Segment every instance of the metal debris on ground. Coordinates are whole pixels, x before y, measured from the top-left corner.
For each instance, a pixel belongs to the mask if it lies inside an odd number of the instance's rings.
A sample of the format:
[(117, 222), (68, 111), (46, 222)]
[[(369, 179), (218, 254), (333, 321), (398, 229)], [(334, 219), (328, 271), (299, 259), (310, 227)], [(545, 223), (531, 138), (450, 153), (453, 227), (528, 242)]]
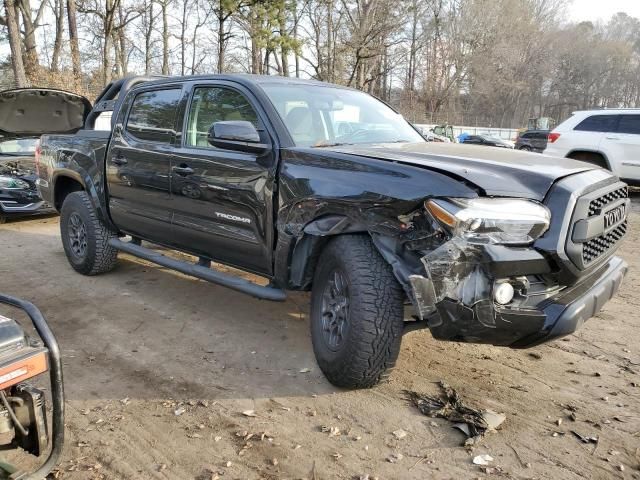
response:
[(571, 430), (571, 433), (582, 442), (585, 443), (598, 443), (599, 440), (598, 437), (592, 436), (584, 436), (573, 430)]
[(468, 437), (464, 444), (466, 446), (477, 444), (487, 432), (497, 429), (506, 419), (506, 415), (487, 410), (479, 410), (466, 406), (455, 389), (441, 381), (439, 385), (444, 395), (437, 397), (421, 394), (411, 391), (405, 391), (408, 397), (423, 415), (444, 418), (453, 423), (453, 427), (462, 431)]

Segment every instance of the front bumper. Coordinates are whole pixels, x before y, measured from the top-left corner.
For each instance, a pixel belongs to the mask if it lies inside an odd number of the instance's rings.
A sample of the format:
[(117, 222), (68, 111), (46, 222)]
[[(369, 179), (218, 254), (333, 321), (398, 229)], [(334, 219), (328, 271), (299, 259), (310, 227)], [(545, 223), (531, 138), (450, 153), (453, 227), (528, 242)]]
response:
[[(550, 270), (549, 264), (543, 255), (531, 248), (511, 248), (489, 245), (480, 247), (462, 242), (452, 241), (422, 258), (427, 276), (410, 276), (415, 306), (419, 316), (425, 321), (436, 339), (489, 344), (518, 348), (528, 348), (572, 333), (602, 308), (605, 303), (615, 295), (627, 270), (627, 265), (621, 258), (613, 256), (592, 272), (584, 276), (574, 285), (563, 287), (544, 282)], [(520, 279), (530, 287), (508, 305), (503, 306), (493, 302), (493, 288), (495, 279)], [(535, 289), (529, 280), (537, 281)]]
[(589, 319), (597, 314), (602, 308), (617, 292), (628, 269), (627, 263), (619, 257), (615, 256), (609, 260), (607, 265), (581, 283), (570, 288), (563, 290), (560, 294), (541, 305), (541, 311), (545, 316), (545, 322), (540, 330), (515, 342), (511, 346), (515, 348), (528, 348), (573, 333)]
[(38, 193), (33, 191), (11, 191), (0, 195), (0, 215), (5, 217), (37, 215), (55, 213), (54, 208), (48, 203), (42, 200)]

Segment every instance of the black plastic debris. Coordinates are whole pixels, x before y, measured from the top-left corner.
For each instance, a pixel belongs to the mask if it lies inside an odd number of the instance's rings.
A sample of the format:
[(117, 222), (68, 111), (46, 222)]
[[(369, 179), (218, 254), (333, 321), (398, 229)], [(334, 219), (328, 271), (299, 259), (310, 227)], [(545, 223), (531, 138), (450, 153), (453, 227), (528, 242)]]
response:
[(462, 431), (467, 437), (464, 446), (477, 444), (487, 432), (494, 430), (504, 422), (507, 417), (503, 414), (497, 413), (490, 410), (480, 410), (465, 405), (456, 390), (441, 381), (439, 385), (442, 391), (441, 396), (436, 397), (411, 391), (405, 391), (408, 398), (423, 414), (432, 417), (444, 418), (453, 423), (453, 427)]

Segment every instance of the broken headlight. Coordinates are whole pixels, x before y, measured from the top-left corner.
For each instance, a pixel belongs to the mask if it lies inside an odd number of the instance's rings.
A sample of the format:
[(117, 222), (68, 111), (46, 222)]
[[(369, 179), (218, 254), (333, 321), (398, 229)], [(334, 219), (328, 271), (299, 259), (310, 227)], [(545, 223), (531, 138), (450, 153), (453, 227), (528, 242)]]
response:
[(30, 184), (20, 179), (8, 176), (0, 175), (0, 189), (30, 189)]
[(425, 202), (426, 207), (433, 217), (450, 230), (453, 235), (461, 236), (471, 243), (516, 244), (529, 244), (539, 237), (548, 229), (550, 220), (550, 211), (544, 206), (534, 201), (522, 199), (494, 198), (453, 198), (451, 199), (431, 199)]

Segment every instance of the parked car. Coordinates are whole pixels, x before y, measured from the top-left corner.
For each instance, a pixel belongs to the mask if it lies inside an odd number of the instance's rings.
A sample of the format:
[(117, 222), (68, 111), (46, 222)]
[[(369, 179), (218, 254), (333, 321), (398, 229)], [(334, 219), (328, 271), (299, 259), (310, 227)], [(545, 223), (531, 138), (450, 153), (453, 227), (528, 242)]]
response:
[(548, 146), (543, 152), (548, 155), (578, 159), (609, 170), (627, 182), (636, 185), (640, 185), (640, 109), (608, 109), (598, 110), (576, 111), (566, 120), (552, 130), (548, 137)]
[(548, 130), (528, 130), (521, 133), (517, 138), (515, 144), (515, 148), (519, 150), (530, 151), (539, 153), (543, 152), (547, 145), (547, 141), (549, 132)]
[(469, 135), (465, 137), (462, 143), (467, 144), (479, 145), (513, 149), (514, 145), (512, 142), (493, 136), (485, 134), (479, 135)]
[[(407, 122), (387, 105), (361, 91), (293, 78), (240, 75), (216, 75), (150, 80), (131, 78), (112, 83), (76, 135), (44, 135), (41, 140), (40, 185), (42, 196), (59, 210), (62, 245), (71, 267), (83, 275), (94, 275), (114, 269), (119, 250), (178, 271), (267, 300), (284, 301), (287, 290), (311, 290), (311, 337), (318, 364), (332, 384), (345, 387), (370, 387), (384, 377), (397, 359), (403, 331), (428, 327), (437, 339), (526, 348), (571, 333), (592, 316), (616, 293), (628, 266), (614, 254), (627, 230), (628, 188), (611, 173), (588, 164), (507, 150), (426, 142)], [(263, 276), (269, 281), (260, 284), (210, 268), (212, 260)], [(162, 255), (141, 240), (197, 256), (197, 264)], [(170, 184), (193, 176), (204, 195), (173, 191)], [(113, 109), (111, 131), (95, 131), (93, 122), (106, 107)], [(170, 182), (130, 181), (128, 171), (155, 178), (169, 177)], [(335, 121), (357, 123), (358, 129), (338, 134)]]
[(451, 143), (451, 140), (445, 136), (436, 133), (423, 127), (416, 125), (412, 125), (421, 135), (426, 141), (433, 142), (447, 143)]
[(60, 133), (73, 132), (82, 127), (84, 119), (92, 105), (82, 97), (74, 94), (57, 90), (32, 88), (8, 90), (0, 92), (0, 223), (4, 223), (7, 218), (56, 212), (49, 203), (43, 201), (36, 188), (37, 175), (35, 167), (35, 158), (39, 136), (44, 133)]

